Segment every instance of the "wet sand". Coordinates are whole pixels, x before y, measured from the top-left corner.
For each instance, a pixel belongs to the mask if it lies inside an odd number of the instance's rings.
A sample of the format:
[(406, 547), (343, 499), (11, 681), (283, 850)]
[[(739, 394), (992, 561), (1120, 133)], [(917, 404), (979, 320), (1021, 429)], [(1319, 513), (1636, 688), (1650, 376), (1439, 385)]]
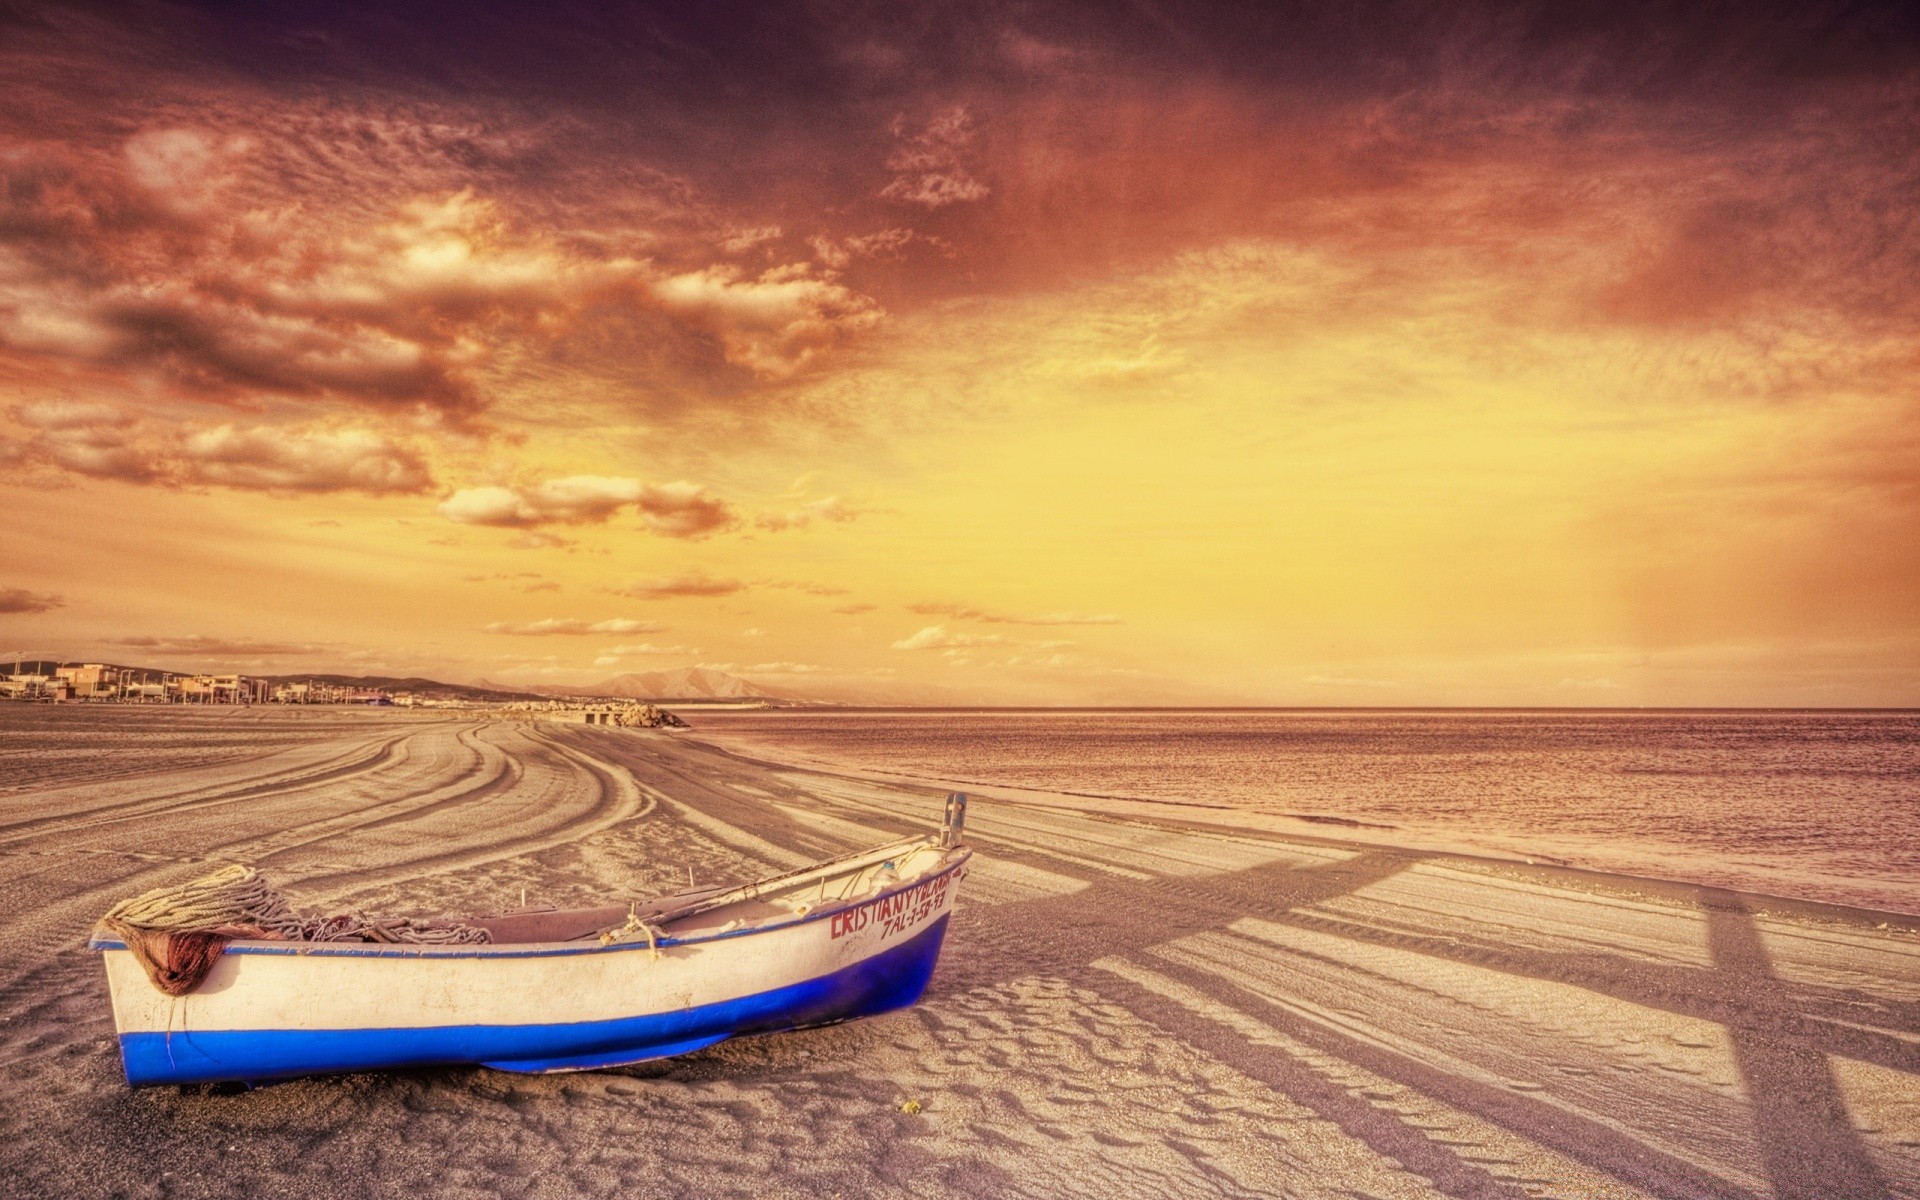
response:
[(28, 1196), (1449, 1196), (1920, 1197), (1920, 928), (1909, 918), (1292, 833), (1169, 808), (1095, 812), (1030, 796), (976, 802), (969, 824), (978, 857), (928, 997), (916, 1009), (826, 1029), (741, 1040), (678, 1059), (619, 1071), (531, 1077), (467, 1067), (301, 1080), (248, 1091), (124, 1087), (98, 962), (81, 947), (90, 924), (116, 898), (237, 860), (258, 865), (306, 907), (394, 912), (468, 911), (620, 899), (754, 876), (937, 824), (938, 789), (756, 760), (680, 735), (376, 711), (91, 711), (64, 733), (46, 713), (0, 721), (0, 1193)]

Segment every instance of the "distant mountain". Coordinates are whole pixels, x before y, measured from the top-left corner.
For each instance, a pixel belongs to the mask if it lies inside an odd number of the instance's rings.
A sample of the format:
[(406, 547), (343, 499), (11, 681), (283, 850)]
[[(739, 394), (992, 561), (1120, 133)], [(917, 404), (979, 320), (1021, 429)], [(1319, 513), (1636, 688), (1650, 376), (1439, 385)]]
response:
[(791, 701), (797, 698), (783, 692), (764, 687), (724, 672), (708, 668), (694, 667), (651, 672), (623, 673), (592, 686), (551, 690), (557, 693), (587, 697), (650, 700), (736, 700), (759, 699)]

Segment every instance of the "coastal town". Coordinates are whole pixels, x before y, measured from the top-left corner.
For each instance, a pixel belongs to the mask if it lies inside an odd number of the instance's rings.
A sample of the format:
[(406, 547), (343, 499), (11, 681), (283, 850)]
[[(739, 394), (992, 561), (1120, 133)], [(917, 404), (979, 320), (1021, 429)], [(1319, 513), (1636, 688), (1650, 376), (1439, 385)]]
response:
[(311, 680), (290, 681), (238, 674), (181, 673), (87, 662), (18, 661), (1, 664), (8, 672), (0, 678), (0, 699), (17, 701), (176, 704), (413, 704), (417, 699), (413, 694)]
[(656, 705), (633, 698), (555, 697), (538, 699), (512, 698), (513, 693), (490, 693), (468, 698), (315, 679), (292, 679), (231, 674), (184, 673), (99, 663), (63, 663), (50, 661), (0, 660), (0, 700), (33, 703), (82, 703), (224, 705), (276, 704), (289, 705), (355, 705), (461, 709), (484, 708), (513, 719), (545, 720), (631, 728), (684, 728), (686, 722)]

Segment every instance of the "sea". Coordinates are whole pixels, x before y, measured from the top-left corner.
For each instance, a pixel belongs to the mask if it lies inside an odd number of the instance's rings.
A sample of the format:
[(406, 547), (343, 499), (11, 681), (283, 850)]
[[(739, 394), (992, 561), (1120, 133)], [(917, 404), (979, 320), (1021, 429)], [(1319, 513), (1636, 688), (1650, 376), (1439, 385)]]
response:
[(1049, 793), (1093, 806), (1114, 799), (1245, 810), (1290, 819), (1303, 831), (1390, 845), (1473, 852), (1906, 913), (1920, 913), (1920, 712), (1732, 710), (773, 710), (687, 713), (698, 735), (774, 758), (962, 785)]

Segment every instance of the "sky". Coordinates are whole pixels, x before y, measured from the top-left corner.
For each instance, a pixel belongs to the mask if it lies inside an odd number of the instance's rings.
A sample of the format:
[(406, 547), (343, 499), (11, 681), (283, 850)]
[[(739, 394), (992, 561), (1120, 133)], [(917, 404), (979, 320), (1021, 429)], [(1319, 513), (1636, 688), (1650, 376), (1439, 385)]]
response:
[(557, 686), (705, 664), (793, 694), (840, 701), (983, 704), (1920, 706), (1920, 18), (1904, 4), (1391, 3), (294, 4), (0, 6), (0, 653), (274, 674), (321, 671)]

